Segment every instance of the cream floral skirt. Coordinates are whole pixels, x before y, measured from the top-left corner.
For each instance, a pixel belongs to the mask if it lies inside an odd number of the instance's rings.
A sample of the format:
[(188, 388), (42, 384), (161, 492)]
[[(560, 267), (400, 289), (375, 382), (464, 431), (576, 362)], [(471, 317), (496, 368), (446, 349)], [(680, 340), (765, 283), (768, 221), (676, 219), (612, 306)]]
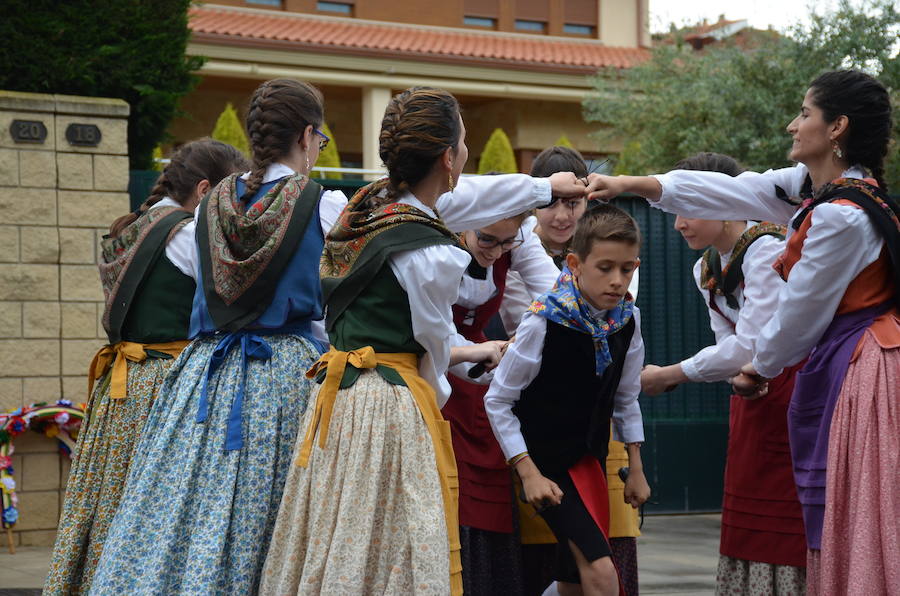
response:
[[(347, 595), (380, 594), (446, 594), (450, 593), (448, 540), (441, 489), (433, 445), (426, 425), (408, 387), (389, 384), (373, 370), (363, 371), (354, 386), (338, 391), (324, 449), (318, 447), (318, 432), (307, 468), (291, 465), (264, 569), (260, 591), (262, 595), (326, 594)], [(315, 409), (315, 401), (311, 401), (302, 421), (293, 454), (298, 454)]]

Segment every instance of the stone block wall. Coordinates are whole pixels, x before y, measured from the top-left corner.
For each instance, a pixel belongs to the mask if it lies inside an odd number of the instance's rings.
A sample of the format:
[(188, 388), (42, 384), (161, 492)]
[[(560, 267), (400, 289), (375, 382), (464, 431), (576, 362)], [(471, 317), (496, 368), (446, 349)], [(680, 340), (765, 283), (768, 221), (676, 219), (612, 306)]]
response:
[[(63, 398), (78, 402), (87, 402), (87, 368), (96, 350), (106, 342), (101, 322), (103, 295), (96, 266), (99, 241), (115, 218), (129, 212), (127, 136), (128, 104), (122, 100), (0, 91), (0, 412), (36, 402), (51, 402)], [(68, 460), (58, 455), (57, 442), (29, 431), (16, 439), (15, 467), (20, 499), (20, 522), (15, 526), (21, 545), (52, 543), (68, 469)], [(75, 145), (68, 140), (66, 131), (70, 125), (96, 125), (101, 136), (94, 145)], [(16, 139), (14, 121), (42, 122), (46, 132), (44, 140)]]

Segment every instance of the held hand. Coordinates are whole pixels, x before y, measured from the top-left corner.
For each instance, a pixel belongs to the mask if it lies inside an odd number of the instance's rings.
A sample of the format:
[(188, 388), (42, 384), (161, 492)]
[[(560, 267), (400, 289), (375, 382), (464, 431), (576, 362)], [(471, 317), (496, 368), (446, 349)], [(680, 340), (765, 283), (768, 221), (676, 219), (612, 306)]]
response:
[(624, 500), (634, 508), (637, 508), (648, 500), (651, 494), (651, 490), (642, 470), (629, 470), (628, 478), (625, 483), (624, 492)]
[(732, 379), (732, 386), (735, 393), (749, 400), (754, 400), (764, 396), (768, 393), (768, 380), (758, 374), (750, 363), (741, 368), (741, 372)]
[(472, 361), (483, 363), (487, 371), (491, 370), (497, 367), (506, 349), (508, 342), (504, 341), (487, 341), (476, 345), (476, 358)]
[(617, 177), (593, 173), (588, 175), (588, 184), (585, 191), (589, 201), (594, 200), (608, 201), (625, 192), (625, 186), (621, 179)]
[(658, 395), (668, 390), (672, 384), (666, 378), (665, 372), (663, 367), (652, 365), (647, 365), (642, 369), (640, 377), (641, 385), (641, 389), (645, 394), (653, 396)]
[(579, 198), (585, 196), (586, 192), (584, 179), (577, 178), (573, 172), (557, 172), (548, 177), (551, 187), (551, 194), (553, 197), (572, 198)]
[(557, 484), (542, 475), (540, 473), (522, 479), (526, 500), (539, 512), (548, 507), (559, 505), (563, 496), (563, 493)]

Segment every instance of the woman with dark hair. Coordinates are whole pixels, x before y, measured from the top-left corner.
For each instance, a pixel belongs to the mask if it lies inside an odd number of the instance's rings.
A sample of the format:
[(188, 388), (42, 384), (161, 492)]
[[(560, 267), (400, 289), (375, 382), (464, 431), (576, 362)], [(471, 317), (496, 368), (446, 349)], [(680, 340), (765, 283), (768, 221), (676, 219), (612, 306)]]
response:
[[(388, 170), (388, 177), (358, 190), (327, 237), (321, 272), (331, 350), (307, 374), (323, 383), (302, 421), (303, 432), (295, 448), (297, 464), (289, 474), (263, 576), (261, 594), (373, 593), (406, 594), (462, 593), (456, 497), (458, 483), (449, 426), (439, 412), (451, 393), (445, 374), (451, 364), (483, 361), (489, 369), (499, 362), (502, 341), (473, 344), (456, 334), (451, 309), (470, 258), (447, 223), (452, 211), (456, 230), (476, 229), (550, 201), (552, 196), (582, 196), (586, 187), (569, 172), (540, 181), (521, 175), (459, 178), (467, 158), (464, 127), (455, 97), (440, 89), (412, 88), (395, 96), (386, 109), (380, 135), (380, 155)], [(492, 201), (470, 201), (473, 186), (486, 190)]]
[(253, 156), (251, 172), (228, 176), (208, 194), (198, 208), (195, 238), (188, 259), (195, 269), (197, 282), (190, 319), (190, 343), (161, 387), (131, 471), (122, 507), (114, 521), (92, 590), (99, 594), (246, 594), (255, 593), (290, 460), (291, 450), (311, 386), (301, 373), (319, 357), (324, 346), (313, 336), (312, 323), (322, 317), (318, 265), (325, 234), (345, 201), (343, 194), (325, 191), (307, 175), (328, 139), (321, 132), (323, 109), (321, 93), (309, 84), (285, 79), (264, 82), (251, 97), (246, 123)]
[(656, 207), (688, 217), (765, 219), (789, 224), (787, 246), (775, 265), (787, 282), (780, 292), (777, 310), (759, 334), (753, 360), (734, 381), (736, 391), (757, 399), (765, 393), (767, 380), (810, 356), (797, 376), (787, 416), (795, 480), (803, 512), (808, 548), (808, 590), (817, 594), (900, 594), (900, 570), (891, 562), (900, 560), (900, 412), (900, 219), (900, 206), (886, 194), (883, 165), (891, 137), (891, 105), (888, 91), (876, 79), (857, 70), (827, 72), (811, 83), (798, 116), (787, 127), (794, 140), (788, 158), (799, 163), (798, 167), (731, 177), (720, 173), (677, 170), (657, 177), (598, 177), (594, 182), (606, 188), (592, 195), (603, 199), (627, 190), (648, 198)]
[(86, 593), (90, 589), (94, 572), (104, 546), (109, 527), (118, 508), (132, 458), (153, 401), (166, 374), (188, 342), (191, 301), (195, 286), (192, 264), (184, 256), (194, 241), (189, 226), (194, 208), (209, 189), (232, 172), (244, 169), (249, 162), (232, 146), (207, 138), (185, 144), (170, 158), (147, 199), (137, 211), (117, 218), (101, 243), (100, 273), (106, 301), (102, 321), (109, 343), (97, 353), (90, 366), (87, 415), (76, 445), (50, 569), (44, 588), (46, 594)]
[[(770, 382), (767, 398), (749, 401), (738, 395), (731, 396), (717, 588), (718, 594), (776, 595), (805, 593), (806, 546), (801, 510), (793, 479), (788, 441), (787, 410), (794, 385), (794, 376), (800, 365), (793, 365)], [(692, 249), (705, 251), (694, 267), (692, 275), (708, 309), (716, 342), (681, 362), (665, 366), (646, 365), (641, 375), (642, 390), (649, 395), (659, 394), (683, 383), (724, 381), (734, 376), (752, 357), (761, 328), (772, 318), (783, 282), (771, 265), (784, 250), (785, 227), (767, 223), (689, 218), (678, 215), (674, 226)], [(737, 177), (744, 169), (730, 156), (712, 153), (699, 153), (676, 164), (675, 170), (714, 171)]]

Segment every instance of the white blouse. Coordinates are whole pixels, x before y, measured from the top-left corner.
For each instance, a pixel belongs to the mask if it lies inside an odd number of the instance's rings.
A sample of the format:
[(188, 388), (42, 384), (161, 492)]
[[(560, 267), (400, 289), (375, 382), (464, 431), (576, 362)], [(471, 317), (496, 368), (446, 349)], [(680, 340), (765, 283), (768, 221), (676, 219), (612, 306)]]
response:
[[(511, 344), (497, 369), (493, 380), (484, 399), (486, 411), (495, 436), (507, 460), (527, 450), (519, 421), (512, 411), (522, 392), (534, 379), (540, 370), (548, 319), (529, 311), (524, 315), (516, 333), (516, 341)], [(613, 426), (615, 439), (625, 442), (640, 442), (644, 440), (642, 417), (638, 400), (640, 389), (640, 372), (644, 362), (644, 346), (641, 334), (639, 309), (634, 307), (635, 330), (626, 354), (621, 379), (614, 397)], [(590, 308), (595, 317), (604, 317), (607, 312)]]
[[(884, 243), (864, 211), (855, 207), (826, 203), (814, 210), (800, 261), (793, 267), (789, 279), (779, 293), (777, 309), (759, 334), (753, 364), (758, 373), (767, 378), (776, 377), (785, 367), (798, 363), (809, 354), (832, 321), (849, 284), (864, 269), (878, 258)], [(656, 176), (664, 189), (660, 200), (650, 202), (653, 207), (688, 217), (714, 219), (753, 219), (788, 224), (796, 214), (796, 207), (778, 198), (774, 192), (777, 184), (790, 196), (797, 196), (808, 173), (806, 166), (800, 164), (795, 167), (758, 173), (746, 172), (736, 177), (714, 172), (679, 170)], [(866, 175), (860, 167), (853, 167), (843, 173), (844, 177), (862, 178)], [(788, 237), (794, 231), (789, 224)]]
[[(165, 249), (165, 255), (180, 271), (196, 280), (199, 263), (195, 257), (197, 250), (194, 238), (195, 232), (195, 224), (193, 220), (181, 227), (169, 240)], [(170, 197), (166, 196), (149, 208), (151, 209), (166, 207), (175, 207), (182, 208), (182, 206)]]
[[(527, 218), (520, 227), (519, 232), (524, 240), (522, 244), (510, 250), (510, 265), (509, 270), (518, 273), (530, 295), (536, 298), (552, 288), (559, 274), (552, 258), (548, 256), (533, 228), (532, 218)], [(497, 291), (494, 281), (493, 265), (488, 267), (485, 279), (476, 279), (466, 274), (462, 279), (457, 304), (468, 309), (475, 309), (493, 298)]]
[[(759, 238), (747, 248), (742, 266), (745, 283), (733, 292), (741, 309), (735, 310), (729, 307), (724, 296), (716, 295), (714, 300), (721, 313), (709, 308), (711, 327), (717, 343), (703, 349), (693, 356), (681, 362), (682, 371), (692, 382), (713, 382), (725, 380), (733, 376), (746, 364), (752, 360), (757, 339), (762, 328), (772, 316), (777, 306), (779, 289), (785, 284), (771, 265), (784, 250), (784, 241), (769, 235)], [(701, 258), (696, 263), (693, 269), (694, 278), (705, 304), (709, 305), (709, 290), (701, 286)], [(720, 254), (723, 269), (730, 260), (732, 253)], [(751, 222), (746, 228), (751, 228), (755, 224)]]
[[(427, 351), (419, 361), (419, 374), (436, 389), (438, 406), (442, 407), (450, 397), (451, 387), (445, 376), (449, 367), (451, 347), (472, 344), (456, 332), (451, 308), (458, 298), (461, 280), (470, 261), (469, 252), (453, 246), (439, 245), (395, 253), (389, 259), (390, 267), (401, 286), (408, 294), (412, 318), (413, 334), (416, 340)], [(438, 199), (437, 206), (442, 220), (453, 232), (480, 228), (548, 202), (550, 198), (550, 184), (546, 179), (536, 179), (523, 175), (464, 177), (452, 193), (447, 193)], [(436, 213), (407, 191), (397, 201), (414, 206), (431, 216)]]
[[(521, 286), (521, 290), (533, 299), (550, 290), (558, 277), (559, 271), (544, 249), (534, 230), (534, 217), (529, 217), (520, 226), (519, 233), (523, 236), (524, 242), (510, 251), (510, 265), (509, 272), (515, 272)], [(485, 279), (476, 279), (465, 273), (461, 280), (458, 298), (455, 304), (473, 310), (487, 302), (496, 295), (497, 289), (494, 280), (494, 270), (492, 265), (487, 268)], [(449, 372), (469, 382), (482, 385), (490, 384), (494, 371), (489, 371), (474, 379), (468, 377), (467, 372), (475, 363), (460, 363), (450, 368)]]

